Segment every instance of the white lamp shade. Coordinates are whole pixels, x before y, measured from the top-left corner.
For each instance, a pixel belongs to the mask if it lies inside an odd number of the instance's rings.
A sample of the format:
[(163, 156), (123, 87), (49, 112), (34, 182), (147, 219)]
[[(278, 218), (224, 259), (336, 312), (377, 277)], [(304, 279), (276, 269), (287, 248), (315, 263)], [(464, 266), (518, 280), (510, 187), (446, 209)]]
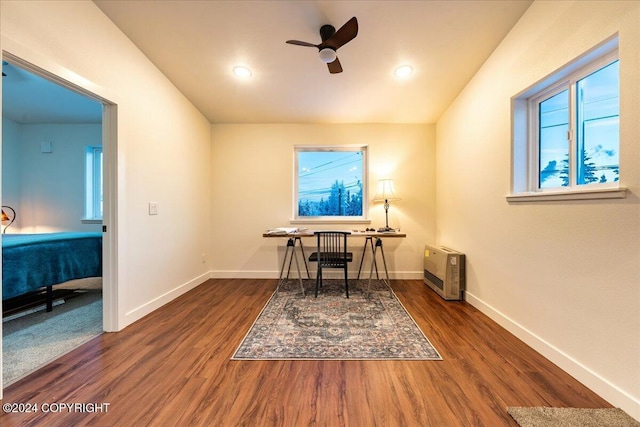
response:
[(374, 201), (383, 201), (388, 200), (386, 201), (400, 200), (400, 198), (396, 195), (395, 190), (394, 184), (392, 179), (380, 179), (378, 182), (377, 192), (374, 198)]

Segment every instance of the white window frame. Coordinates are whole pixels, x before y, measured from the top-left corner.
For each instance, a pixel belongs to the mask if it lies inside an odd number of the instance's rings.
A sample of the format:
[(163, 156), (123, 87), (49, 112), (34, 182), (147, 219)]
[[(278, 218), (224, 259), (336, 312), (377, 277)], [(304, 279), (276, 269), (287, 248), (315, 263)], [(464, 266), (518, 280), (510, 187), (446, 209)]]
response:
[[(540, 174), (540, 146), (539, 107), (542, 102), (565, 91), (568, 91), (568, 96), (570, 100), (574, 92), (571, 80), (566, 80), (561, 83), (553, 86), (528, 100), (528, 124), (529, 122), (528, 130), (529, 134), (528, 141), (530, 155), (529, 160), (530, 164), (528, 168), (529, 173), (528, 180), (531, 191), (547, 192), (556, 190), (558, 188), (539, 188)], [(573, 171), (574, 157), (574, 146), (572, 138), (568, 138), (569, 166), (570, 171)], [(571, 133), (574, 128), (575, 123), (574, 116), (574, 108), (573, 103), (569, 102), (569, 132)], [(570, 184), (569, 188), (573, 188), (571, 173), (569, 173), (570, 177)]]
[[(369, 215), (368, 184), (368, 145), (295, 145), (293, 152), (293, 195), (292, 218), (291, 224), (302, 223), (370, 223)], [(330, 151), (353, 152), (363, 152), (362, 167), (362, 216), (298, 216), (299, 195), (298, 170), (299, 172), (298, 152), (332, 152)]]
[[(619, 59), (617, 34), (556, 72), (512, 98), (512, 150), (511, 191), (507, 198), (508, 202), (594, 199), (611, 198), (626, 198), (626, 189), (619, 185), (619, 181), (604, 183), (593, 183), (586, 185), (577, 185), (575, 176), (576, 160), (576, 133), (575, 90), (577, 82), (583, 78)], [(538, 107), (540, 102), (568, 89), (570, 98), (569, 109), (569, 187), (539, 188), (540, 167), (539, 162), (539, 124)]]
[(101, 159), (102, 150), (102, 146), (85, 146), (85, 209), (83, 222), (101, 222), (103, 217), (101, 209), (102, 202), (101, 198), (102, 190), (102, 172), (103, 167)]

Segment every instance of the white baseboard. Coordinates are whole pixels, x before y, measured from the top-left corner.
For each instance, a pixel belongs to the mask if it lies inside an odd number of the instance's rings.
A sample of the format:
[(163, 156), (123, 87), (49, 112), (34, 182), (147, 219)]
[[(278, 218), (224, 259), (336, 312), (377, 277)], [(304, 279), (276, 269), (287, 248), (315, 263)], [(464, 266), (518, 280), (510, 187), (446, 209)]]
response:
[(208, 280), (211, 276), (211, 272), (207, 272), (187, 282), (182, 284), (150, 301), (125, 313), (123, 321), (121, 324), (121, 329), (131, 324), (164, 305)]
[[(279, 271), (275, 271), (267, 270), (263, 271), (259, 270), (253, 271), (249, 271), (245, 270), (241, 271), (231, 270), (213, 270), (210, 272), (212, 280), (213, 279), (278, 279), (279, 275)], [(297, 273), (293, 274), (289, 277), (297, 277)]]
[[(279, 271), (268, 270), (262, 271), (249, 271), (245, 270), (241, 271), (229, 270), (213, 270), (211, 273), (211, 278), (222, 279), (236, 278), (269, 279), (279, 279)], [(389, 271), (390, 280), (415, 280), (422, 279), (423, 271)], [(333, 277), (340, 278), (341, 271), (336, 270), (328, 272), (328, 277)], [(357, 270), (349, 269), (349, 279), (355, 279), (357, 275)], [(297, 278), (297, 272), (293, 266), (289, 276), (291, 278)], [(368, 278), (369, 271), (362, 271), (359, 278)], [(316, 275), (316, 269), (310, 269), (309, 272), (313, 279)], [(303, 278), (306, 278), (306, 272), (301, 265), (301, 273)], [(379, 271), (380, 277), (383, 277), (385, 271)]]
[(640, 401), (576, 360), (558, 348), (549, 343), (490, 305), (468, 292), (465, 292), (465, 300), (511, 333), (586, 386), (613, 405), (622, 409), (636, 419), (640, 421)]

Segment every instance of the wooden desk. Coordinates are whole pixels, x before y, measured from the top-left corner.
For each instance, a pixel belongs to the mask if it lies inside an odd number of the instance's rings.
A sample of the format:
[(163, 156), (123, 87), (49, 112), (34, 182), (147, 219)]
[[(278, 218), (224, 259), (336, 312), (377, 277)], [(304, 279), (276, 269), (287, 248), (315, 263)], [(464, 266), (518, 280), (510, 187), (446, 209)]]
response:
[[(349, 237), (360, 237), (365, 238), (362, 257), (360, 262), (357, 279), (359, 280), (364, 259), (368, 248), (370, 247), (372, 252), (372, 260), (367, 291), (369, 292), (373, 272), (375, 266), (376, 276), (379, 280), (379, 275), (376, 258), (379, 247), (385, 271), (385, 277), (382, 281), (388, 286), (391, 295), (392, 291), (390, 284), (387, 266), (382, 242), (384, 238), (405, 238), (407, 234), (398, 232), (379, 232), (351, 231)], [(295, 254), (296, 250), (296, 246), (300, 246), (308, 279), (311, 279), (305, 254), (301, 238), (314, 237), (314, 231), (308, 230), (304, 231), (291, 233), (263, 233), (263, 238), (269, 238), (280, 237), (288, 239), (285, 254), (280, 272), (279, 280), (276, 292), (284, 280), (288, 279), (293, 260), (295, 260), (299, 280), (302, 292), (304, 296), (304, 288), (302, 282), (300, 268), (298, 260)], [(289, 264), (286, 277), (284, 275), (284, 269), (287, 261), (287, 257), (289, 257)], [(289, 256), (289, 250), (291, 247), (291, 255)], [(373, 241), (375, 237), (375, 246)]]

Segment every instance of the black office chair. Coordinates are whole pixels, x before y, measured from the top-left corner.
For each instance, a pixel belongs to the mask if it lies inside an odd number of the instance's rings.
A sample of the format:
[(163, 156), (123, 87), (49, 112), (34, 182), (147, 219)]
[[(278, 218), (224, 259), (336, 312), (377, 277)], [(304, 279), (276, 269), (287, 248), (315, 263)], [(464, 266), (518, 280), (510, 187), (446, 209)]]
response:
[(317, 251), (311, 254), (309, 258), (309, 262), (317, 262), (317, 274), (315, 296), (318, 297), (318, 290), (322, 285), (322, 272), (324, 268), (340, 268), (344, 270), (346, 297), (349, 298), (348, 279), (348, 263), (353, 261), (353, 254), (347, 251), (347, 236), (351, 233), (342, 231), (318, 231), (314, 233), (317, 237)]

